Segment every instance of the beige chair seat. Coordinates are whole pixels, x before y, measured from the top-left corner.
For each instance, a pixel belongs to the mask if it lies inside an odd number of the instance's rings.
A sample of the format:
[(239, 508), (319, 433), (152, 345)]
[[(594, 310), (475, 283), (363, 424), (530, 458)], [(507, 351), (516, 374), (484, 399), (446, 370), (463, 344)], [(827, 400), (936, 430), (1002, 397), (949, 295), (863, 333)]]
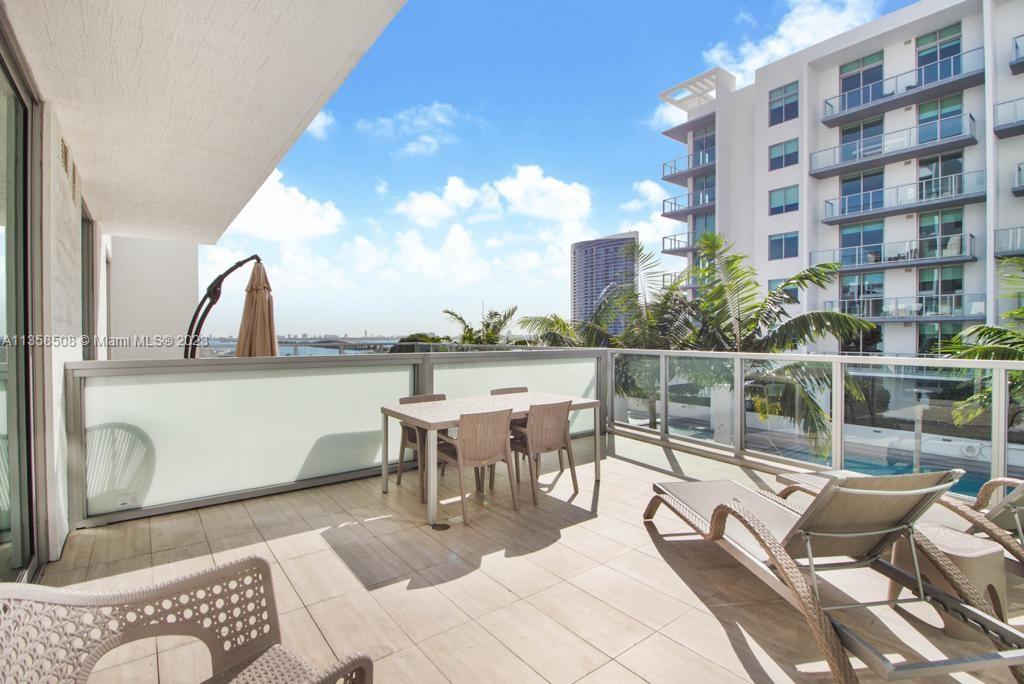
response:
[(279, 644), (271, 647), (259, 657), (229, 680), (234, 684), (275, 684), (281, 682), (300, 682), (313, 681), (317, 673), (301, 658), (282, 645)]

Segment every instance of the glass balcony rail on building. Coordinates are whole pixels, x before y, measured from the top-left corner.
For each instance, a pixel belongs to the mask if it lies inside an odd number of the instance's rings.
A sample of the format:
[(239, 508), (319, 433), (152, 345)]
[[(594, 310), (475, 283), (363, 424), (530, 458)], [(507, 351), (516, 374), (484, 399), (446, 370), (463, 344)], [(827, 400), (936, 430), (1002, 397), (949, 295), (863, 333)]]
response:
[(912, 183), (847, 195), (825, 201), (823, 222), (834, 225), (855, 219), (877, 218), (926, 209), (937, 209), (950, 206), (984, 201), (986, 189), (984, 169), (923, 180)]
[(685, 181), (693, 174), (707, 169), (715, 163), (715, 148), (708, 149), (697, 152), (663, 163), (662, 179), (665, 181), (685, 185)]
[(870, 320), (885, 321), (916, 321), (936, 319), (984, 319), (986, 299), (984, 294), (924, 294), (914, 296), (890, 298), (881, 297), (837, 300), (825, 301), (827, 311), (836, 311)]
[(810, 175), (820, 179), (879, 165), (904, 160), (927, 153), (937, 153), (977, 143), (975, 118), (970, 114), (962, 114), (920, 124), (913, 127), (853, 141), (834, 147), (814, 152), (810, 155)]
[(999, 257), (1024, 256), (1024, 226), (999, 229), (995, 230), (994, 251), (994, 256)]
[(965, 89), (984, 82), (984, 49), (979, 47), (870, 84), (824, 100), (823, 124), (833, 127), (879, 113), (935, 98), (948, 93)]
[(684, 256), (694, 251), (699, 237), (694, 230), (689, 232), (662, 237), (662, 253), (675, 256)]
[(667, 287), (675, 282), (680, 288), (694, 290), (697, 288), (697, 280), (694, 276), (685, 280), (685, 272), (670, 272), (661, 274), (662, 283), (662, 287)]
[(715, 203), (715, 189), (710, 189), (687, 193), (663, 200), (663, 207), (662, 216), (669, 218), (681, 220), (692, 214), (705, 212), (713, 210)]
[(1014, 100), (1000, 103), (995, 106), (994, 126), (993, 131), (997, 137), (1002, 138), (1012, 137), (1024, 133), (1024, 97)]
[(1017, 165), (1014, 177), (1014, 184), (1011, 189), (1011, 192), (1018, 197), (1024, 196), (1024, 162)]
[(862, 245), (812, 252), (811, 257), (812, 266), (828, 263), (840, 263), (844, 272), (892, 268), (903, 268), (910, 265), (924, 263), (957, 263), (977, 260), (975, 253), (975, 237), (970, 234), (964, 234)]
[(1024, 73), (1024, 34), (1013, 38), (1010, 66), (1012, 74)]

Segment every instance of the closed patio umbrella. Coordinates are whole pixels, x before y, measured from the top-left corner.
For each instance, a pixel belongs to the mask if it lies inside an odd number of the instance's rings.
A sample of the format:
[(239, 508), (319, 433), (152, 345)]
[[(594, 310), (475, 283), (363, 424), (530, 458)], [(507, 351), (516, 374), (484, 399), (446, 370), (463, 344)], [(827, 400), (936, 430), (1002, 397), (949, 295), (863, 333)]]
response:
[(236, 357), (254, 357), (277, 356), (278, 350), (274, 321), (273, 300), (271, 289), (264, 266), (257, 260), (253, 267), (249, 282), (246, 288), (246, 295), (236, 350)]

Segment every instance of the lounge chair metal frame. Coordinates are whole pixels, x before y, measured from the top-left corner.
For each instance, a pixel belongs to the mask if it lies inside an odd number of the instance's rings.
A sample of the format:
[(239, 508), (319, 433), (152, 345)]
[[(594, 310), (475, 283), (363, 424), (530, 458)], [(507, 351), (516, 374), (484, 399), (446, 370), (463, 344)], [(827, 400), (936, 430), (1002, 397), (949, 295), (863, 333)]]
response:
[[(989, 602), (954, 564), (925, 536), (914, 534), (914, 521), (933, 503), (943, 497), (963, 471), (950, 471), (950, 477), (937, 485), (915, 490), (901, 490), (898, 495), (921, 494), (921, 501), (900, 525), (886, 529), (848, 533), (804, 532), (800, 526), (834, 494), (843, 490), (844, 479), (830, 481), (803, 513), (771, 490), (749, 491), (753, 498), (759, 495), (791, 511), (795, 519), (792, 528), (781, 540), (737, 498), (717, 504), (708, 518), (690, 508), (666, 488), (672, 485), (654, 485), (654, 494), (644, 513), (644, 520), (650, 522), (663, 504), (708, 541), (713, 541), (803, 614), (836, 680), (844, 684), (858, 681), (846, 651), (857, 657), (885, 681), (911, 679), (1006, 666), (1020, 683), (1024, 678), (1024, 633), (993, 617), (994, 611)], [(924, 601), (981, 632), (1003, 651), (943, 660), (897, 664), (832, 615), (842, 609), (912, 602)], [(868, 566), (917, 594), (911, 599), (822, 606), (816, 576), (826, 570)], [(874, 548), (851, 561), (816, 563), (811, 546), (814, 537), (859, 537), (883, 535)], [(908, 536), (914, 553), (914, 575), (896, 567), (882, 556), (899, 536)], [(767, 557), (767, 562), (725, 535), (728, 519), (735, 519), (751, 534)], [(916, 558), (919, 551), (959, 593), (959, 599), (924, 581)], [(807, 562), (799, 564), (787, 550), (787, 545), (798, 536), (806, 540)], [(890, 495), (885, 492), (858, 489), (857, 494)]]

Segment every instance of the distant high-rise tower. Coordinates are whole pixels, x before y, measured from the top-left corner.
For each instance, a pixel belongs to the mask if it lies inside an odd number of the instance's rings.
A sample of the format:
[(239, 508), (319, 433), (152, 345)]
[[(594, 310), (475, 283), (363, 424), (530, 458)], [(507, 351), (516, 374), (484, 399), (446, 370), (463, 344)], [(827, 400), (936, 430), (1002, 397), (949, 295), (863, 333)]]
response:
[[(575, 321), (589, 320), (605, 292), (618, 284), (631, 281), (636, 278), (634, 262), (627, 254), (627, 247), (638, 243), (638, 233), (634, 231), (576, 243), (571, 246), (571, 318)], [(615, 320), (612, 326), (612, 332), (622, 332), (623, 320)]]

